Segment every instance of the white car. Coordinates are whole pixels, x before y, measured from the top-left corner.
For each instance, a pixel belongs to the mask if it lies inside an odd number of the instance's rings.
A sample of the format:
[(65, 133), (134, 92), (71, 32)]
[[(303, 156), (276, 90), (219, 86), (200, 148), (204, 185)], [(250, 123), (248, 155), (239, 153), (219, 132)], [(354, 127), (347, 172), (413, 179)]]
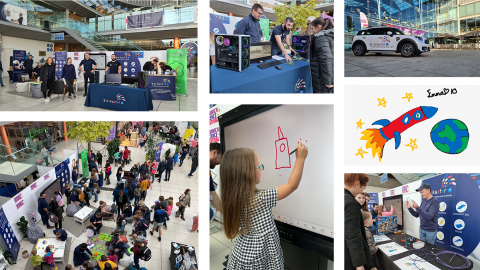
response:
[(370, 52), (379, 54), (382, 53), (400, 53), (405, 57), (410, 57), (430, 51), (430, 46), (426, 42), (425, 38), (421, 36), (406, 35), (399, 29), (391, 27), (375, 27), (372, 28), (361, 30), (353, 37), (352, 50), (356, 56), (363, 56), (365, 53)]

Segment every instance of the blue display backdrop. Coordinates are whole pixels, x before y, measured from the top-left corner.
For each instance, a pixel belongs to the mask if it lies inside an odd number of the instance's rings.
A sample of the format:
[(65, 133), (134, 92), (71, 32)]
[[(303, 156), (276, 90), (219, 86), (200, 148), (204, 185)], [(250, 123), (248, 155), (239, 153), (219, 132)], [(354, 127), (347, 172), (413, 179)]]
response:
[(187, 51), (187, 58), (188, 66), (190, 66), (194, 58), (197, 53), (197, 48), (198, 48), (196, 43), (192, 42), (187, 42), (181, 46), (181, 49), (186, 49)]
[(20, 74), (26, 73), (25, 72), (25, 68), (24, 64), (26, 59), (26, 51), (17, 50), (13, 50), (13, 61), (14, 65), (13, 74), (13, 82), (18, 82), (19, 73)]
[(67, 56), (67, 52), (55, 52), (54, 55), (54, 62), (56, 66), (55, 71), (55, 76), (57, 80), (60, 79), (64, 65), (66, 65)]
[(62, 193), (63, 195), (65, 193), (66, 183), (67, 185), (70, 181), (70, 173), (69, 166), (70, 160), (68, 159), (59, 164), (55, 167), (56, 179), (61, 179)]
[(460, 253), (465, 256), (471, 254), (480, 243), (480, 235), (478, 232), (478, 224), (480, 224), (480, 212), (477, 207), (480, 205), (480, 190), (473, 175), (465, 174), (444, 174), (422, 181), (430, 184), (432, 188), (431, 193), (440, 201), (440, 209), (438, 214), (437, 235), (435, 245), (445, 249), (454, 251)]
[(159, 27), (163, 27), (164, 25), (164, 11), (159, 11), (161, 12), (157, 12), (127, 16), (126, 23), (126, 29), (128, 30), (133, 29), (148, 28)]
[(116, 51), (115, 53), (117, 61), (121, 62), (121, 72), (122, 76), (136, 77), (138, 76), (138, 72), (142, 70), (142, 66), (141, 66), (137, 56), (135, 53), (129, 51), (127, 52), (122, 52)]
[(156, 149), (155, 158), (156, 161), (160, 161), (160, 157), (163, 145), (163, 142), (159, 142)]
[(3, 208), (0, 208), (0, 234), (4, 241), (14, 260), (16, 262), (17, 260), (20, 247), (19, 241), (18, 241), (4, 212)]
[(371, 210), (373, 206), (374, 203), (378, 204), (378, 193), (367, 193), (369, 194), (371, 198), (368, 203), (368, 209)]
[(148, 83), (150, 88), (151, 94), (153, 100), (176, 100), (176, 89), (175, 85), (176, 76), (160, 75), (148, 75)]

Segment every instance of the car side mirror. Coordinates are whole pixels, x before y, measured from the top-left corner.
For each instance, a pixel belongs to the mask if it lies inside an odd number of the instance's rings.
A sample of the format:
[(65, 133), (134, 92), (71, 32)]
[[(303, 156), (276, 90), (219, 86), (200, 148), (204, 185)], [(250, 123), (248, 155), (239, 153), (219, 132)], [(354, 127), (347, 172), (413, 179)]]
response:
[(390, 31), (388, 31), (387, 34), (389, 36), (393, 36), (393, 33)]

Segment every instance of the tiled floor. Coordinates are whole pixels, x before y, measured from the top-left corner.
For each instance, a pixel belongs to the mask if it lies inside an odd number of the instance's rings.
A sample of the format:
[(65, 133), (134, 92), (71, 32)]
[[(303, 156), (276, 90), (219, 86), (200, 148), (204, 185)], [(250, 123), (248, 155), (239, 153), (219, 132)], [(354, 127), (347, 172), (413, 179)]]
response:
[(222, 224), (219, 222), (214, 220), (210, 222), (210, 270), (222, 270), (226, 267), (222, 264), (227, 261), (226, 260), (225, 256), (229, 255), (233, 247), (235, 240), (231, 240), (226, 237), (222, 229)]
[[(16, 85), (8, 81), (8, 77), (3, 77), (3, 81), (6, 87), (0, 87), (0, 111), (110, 111), (103, 109), (84, 106), (85, 100), (84, 95), (83, 82), (79, 87), (77, 94), (77, 98), (70, 100), (66, 97), (63, 101), (63, 95), (52, 95), (50, 103), (45, 103), (44, 98), (36, 99), (12, 94), (7, 92), (15, 91)], [(197, 111), (197, 102), (198, 98), (197, 89), (197, 78), (188, 79), (187, 88), (187, 96), (177, 96), (176, 101), (169, 101), (153, 100), (153, 105), (154, 111)]]
[[(191, 164), (191, 159), (186, 159), (182, 167), (175, 166), (171, 174), (170, 182), (153, 183), (153, 189), (148, 190), (146, 200), (147, 207), (153, 205), (160, 195), (167, 197), (173, 197), (175, 203), (180, 195), (188, 188), (191, 189), (191, 207), (186, 209), (185, 216), (186, 222), (179, 218), (175, 218), (174, 213), (178, 207), (174, 206), (170, 220), (167, 222), (168, 230), (163, 230), (161, 243), (157, 240), (158, 232), (152, 236), (147, 232), (147, 238), (149, 241), (149, 246), (152, 251), (152, 259), (147, 262), (140, 260), (140, 266), (149, 269), (171, 269), (169, 261), (170, 249), (170, 243), (173, 241), (194, 246), (198, 258), (200, 253), (197, 248), (198, 244), (198, 232), (189, 233), (193, 222), (192, 217), (198, 214), (198, 179), (196, 171), (190, 179), (185, 176), (190, 172)], [(134, 163), (145, 161), (145, 152), (143, 148), (129, 148), (132, 152), (132, 161), (131, 165), (127, 165), (125, 169), (129, 170)], [(56, 154), (59, 158), (63, 157), (63, 149), (76, 149), (76, 140), (71, 140), (57, 144), (57, 150)], [(74, 237), (70, 250), (69, 261), (73, 266), (73, 251), (76, 246), (87, 240), (87, 238), (85, 234), (77, 238), (69, 232), (69, 237)], [(109, 204), (113, 204), (113, 193), (103, 190), (99, 195), (99, 201), (102, 200)], [(25, 269), (26, 264), (31, 262), (20, 257), (19, 258), (16, 265), (11, 266), (11, 270), (16, 270)], [(34, 245), (30, 243), (26, 239), (21, 242), (20, 254), (25, 249), (30, 252)], [(53, 230), (48, 230), (40, 221), (37, 226), (41, 226), (48, 237), (54, 237)], [(96, 143), (92, 143), (92, 148), (98, 150), (103, 149), (103, 145)], [(105, 226), (115, 228), (114, 221), (104, 221)], [(126, 231), (131, 232), (131, 224), (126, 224)], [(91, 200), (91, 205), (98, 208), (99, 202), (93, 204), (93, 200)], [(110, 186), (103, 186), (114, 188), (115, 180), (113, 180)], [(112, 167), (115, 174), (118, 167)], [(65, 219), (71, 219), (74, 217), (69, 217), (65, 216)]]

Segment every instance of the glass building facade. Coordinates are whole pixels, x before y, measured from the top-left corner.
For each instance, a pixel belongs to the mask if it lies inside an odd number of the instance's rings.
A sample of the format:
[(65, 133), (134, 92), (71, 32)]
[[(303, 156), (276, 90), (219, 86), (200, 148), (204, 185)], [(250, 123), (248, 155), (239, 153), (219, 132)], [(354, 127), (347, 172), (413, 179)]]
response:
[[(361, 28), (360, 14), (364, 13), (368, 20), (368, 25), (372, 27), (384, 25), (391, 25), (397, 27), (409, 33), (402, 28), (420, 31), (425, 38), (430, 38), (445, 33), (453, 35), (457, 35), (459, 30), (458, 9), (457, 0), (345, 0), (345, 21), (346, 45)], [(478, 11), (480, 13), (480, 5)]]

